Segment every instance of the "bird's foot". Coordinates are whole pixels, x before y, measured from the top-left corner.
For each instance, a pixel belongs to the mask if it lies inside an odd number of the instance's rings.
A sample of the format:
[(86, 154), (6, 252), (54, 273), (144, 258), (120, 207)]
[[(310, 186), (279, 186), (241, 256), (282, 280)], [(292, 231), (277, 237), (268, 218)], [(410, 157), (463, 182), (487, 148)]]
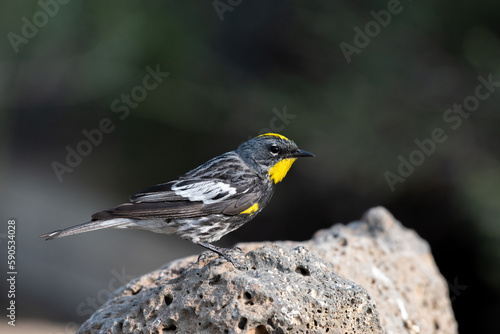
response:
[[(240, 248), (236, 247), (236, 249), (228, 249), (220, 247), (215, 246), (211, 244), (203, 242), (199, 242), (198, 244), (218, 254), (224, 258), (229, 262), (232, 263), (235, 268), (241, 270), (245, 270), (249, 268), (245, 265), (244, 265), (234, 258), (230, 253), (230, 252), (234, 251), (238, 251), (239, 253), (243, 253), (243, 252)], [(203, 253), (199, 256), (198, 260), (201, 260), (200, 259), (204, 253)]]
[(233, 247), (229, 249), (233, 251), (235, 251), (241, 253), (243, 253), (243, 251), (240, 247), (236, 246)]

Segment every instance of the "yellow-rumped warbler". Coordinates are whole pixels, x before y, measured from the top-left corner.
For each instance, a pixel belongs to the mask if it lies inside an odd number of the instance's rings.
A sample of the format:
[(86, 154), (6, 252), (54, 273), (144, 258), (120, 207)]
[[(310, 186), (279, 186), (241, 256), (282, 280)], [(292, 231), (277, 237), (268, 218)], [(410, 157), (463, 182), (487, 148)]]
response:
[(239, 266), (233, 257), (223, 248), (211, 244), (230, 232), (235, 230), (252, 219), (267, 205), (275, 190), (275, 185), (284, 178), (294, 161), (300, 157), (315, 157), (312, 153), (300, 150), (294, 142), (279, 134), (267, 133), (242, 143), (235, 151), (231, 151), (214, 158), (174, 180), (148, 188), (129, 197), (131, 202), (94, 214), (89, 222), (48, 233), (41, 236), (47, 240), (105, 228), (125, 228), (142, 229), (165, 234), (176, 234), (221, 255), (236, 266)]

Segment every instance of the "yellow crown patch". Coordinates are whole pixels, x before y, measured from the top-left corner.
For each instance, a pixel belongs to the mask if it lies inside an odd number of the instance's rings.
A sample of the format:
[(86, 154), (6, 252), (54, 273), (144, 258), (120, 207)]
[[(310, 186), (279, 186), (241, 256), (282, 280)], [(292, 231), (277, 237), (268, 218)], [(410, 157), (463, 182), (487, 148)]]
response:
[(269, 136), (274, 136), (285, 140), (289, 140), (289, 139), (282, 135), (274, 133), (264, 133), (266, 134), (262, 134), (256, 137)]

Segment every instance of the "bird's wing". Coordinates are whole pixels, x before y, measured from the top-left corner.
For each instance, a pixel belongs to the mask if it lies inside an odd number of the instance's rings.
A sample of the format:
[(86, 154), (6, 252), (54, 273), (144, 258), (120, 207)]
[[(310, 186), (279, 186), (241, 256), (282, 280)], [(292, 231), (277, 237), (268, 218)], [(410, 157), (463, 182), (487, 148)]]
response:
[(177, 194), (172, 190), (172, 186), (176, 184), (179, 180), (177, 179), (166, 183), (156, 185), (143, 190), (130, 196), (130, 200), (132, 203), (151, 202), (177, 201), (183, 201), (187, 199)]
[(244, 187), (239, 184), (232, 184), (227, 181), (218, 179), (184, 178), (154, 186), (131, 196), (132, 203), (123, 204), (114, 208), (96, 213), (91, 217), (97, 220), (117, 218), (122, 217), (144, 219), (166, 219), (199, 217), (214, 214), (236, 215), (248, 209), (260, 199), (260, 191), (254, 191), (253, 187)]
[(180, 201), (200, 201), (206, 204), (219, 201), (229, 197), (238, 193), (242, 186), (231, 185), (228, 181), (214, 179), (192, 178), (184, 178), (175, 180), (148, 188), (131, 196), (130, 199), (132, 203), (151, 202)]

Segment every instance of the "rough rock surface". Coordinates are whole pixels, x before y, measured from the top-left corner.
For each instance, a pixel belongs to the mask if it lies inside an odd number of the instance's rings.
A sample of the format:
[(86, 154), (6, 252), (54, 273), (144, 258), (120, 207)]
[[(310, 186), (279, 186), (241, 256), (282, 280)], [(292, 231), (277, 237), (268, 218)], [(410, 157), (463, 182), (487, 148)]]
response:
[(78, 333), (355, 333), (457, 333), (457, 326), (452, 312), (446, 283), (438, 271), (427, 244), (412, 231), (405, 228), (383, 208), (375, 208), (368, 211), (361, 221), (343, 225), (337, 224), (326, 230), (320, 230), (310, 241), (239, 244), (244, 253), (238, 255), (239, 262), (248, 266), (249, 270), (239, 270), (211, 253), (197, 261), (197, 257), (191, 257), (172, 262), (160, 269), (136, 279), (114, 292), (113, 296), (82, 325)]

